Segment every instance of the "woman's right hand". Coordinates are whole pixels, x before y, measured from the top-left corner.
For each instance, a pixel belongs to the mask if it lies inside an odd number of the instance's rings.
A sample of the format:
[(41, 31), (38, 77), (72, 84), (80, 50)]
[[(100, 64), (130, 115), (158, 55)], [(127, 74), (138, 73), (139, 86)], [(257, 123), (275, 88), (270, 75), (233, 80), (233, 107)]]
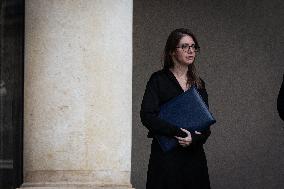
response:
[(179, 137), (175, 136), (175, 138), (177, 138), (179, 143), (182, 147), (186, 147), (190, 145), (192, 142), (192, 140), (191, 133), (185, 129), (181, 128), (181, 130), (187, 134), (187, 136), (183, 138), (184, 137)]

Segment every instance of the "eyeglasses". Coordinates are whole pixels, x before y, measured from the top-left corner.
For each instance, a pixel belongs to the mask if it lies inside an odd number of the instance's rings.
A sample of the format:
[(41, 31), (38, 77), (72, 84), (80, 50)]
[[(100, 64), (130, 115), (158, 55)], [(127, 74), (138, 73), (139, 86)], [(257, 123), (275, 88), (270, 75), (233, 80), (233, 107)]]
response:
[(200, 48), (200, 47), (194, 44), (190, 45), (186, 43), (185, 43), (183, 44), (182, 44), (176, 47), (177, 48), (181, 48), (184, 52), (188, 52), (190, 48), (195, 52), (199, 52)]

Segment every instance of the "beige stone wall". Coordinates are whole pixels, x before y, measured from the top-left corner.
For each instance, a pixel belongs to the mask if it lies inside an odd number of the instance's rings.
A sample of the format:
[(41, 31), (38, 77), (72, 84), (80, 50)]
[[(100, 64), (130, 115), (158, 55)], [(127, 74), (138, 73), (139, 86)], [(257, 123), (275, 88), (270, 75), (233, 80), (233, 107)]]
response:
[(102, 1), (96, 0), (26, 0), (25, 33), (25, 61), (24, 140), (24, 186), (39, 184), (77, 183), (100, 185), (109, 184), (130, 186), (131, 153), (132, 81), (132, 1), (128, 0), (115, 1), (107, 0)]

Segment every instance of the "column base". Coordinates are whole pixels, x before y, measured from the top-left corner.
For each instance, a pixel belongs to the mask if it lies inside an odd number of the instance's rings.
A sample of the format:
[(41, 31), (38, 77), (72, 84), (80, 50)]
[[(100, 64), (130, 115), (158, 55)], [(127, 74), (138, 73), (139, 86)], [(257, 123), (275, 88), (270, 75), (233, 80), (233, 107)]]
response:
[(19, 189), (135, 189), (130, 185), (100, 185), (89, 183), (84, 184), (82, 183), (24, 183)]
[(19, 188), (24, 189), (133, 189), (131, 184), (129, 180), (130, 176), (130, 172), (128, 171), (100, 170), (101, 171), (73, 170), (52, 170), (46, 171), (48, 170), (42, 171), (26, 171), (24, 178), (24, 184)]

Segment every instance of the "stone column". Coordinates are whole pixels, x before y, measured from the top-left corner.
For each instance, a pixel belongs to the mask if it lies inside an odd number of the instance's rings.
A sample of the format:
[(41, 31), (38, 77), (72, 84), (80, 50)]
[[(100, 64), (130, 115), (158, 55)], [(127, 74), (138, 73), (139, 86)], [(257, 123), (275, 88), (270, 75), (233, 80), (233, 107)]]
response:
[(132, 0), (25, 0), (25, 74), (24, 107), (24, 183), (21, 188), (98, 188), (127, 189), (132, 188), (130, 181), (131, 160), (132, 74)]

